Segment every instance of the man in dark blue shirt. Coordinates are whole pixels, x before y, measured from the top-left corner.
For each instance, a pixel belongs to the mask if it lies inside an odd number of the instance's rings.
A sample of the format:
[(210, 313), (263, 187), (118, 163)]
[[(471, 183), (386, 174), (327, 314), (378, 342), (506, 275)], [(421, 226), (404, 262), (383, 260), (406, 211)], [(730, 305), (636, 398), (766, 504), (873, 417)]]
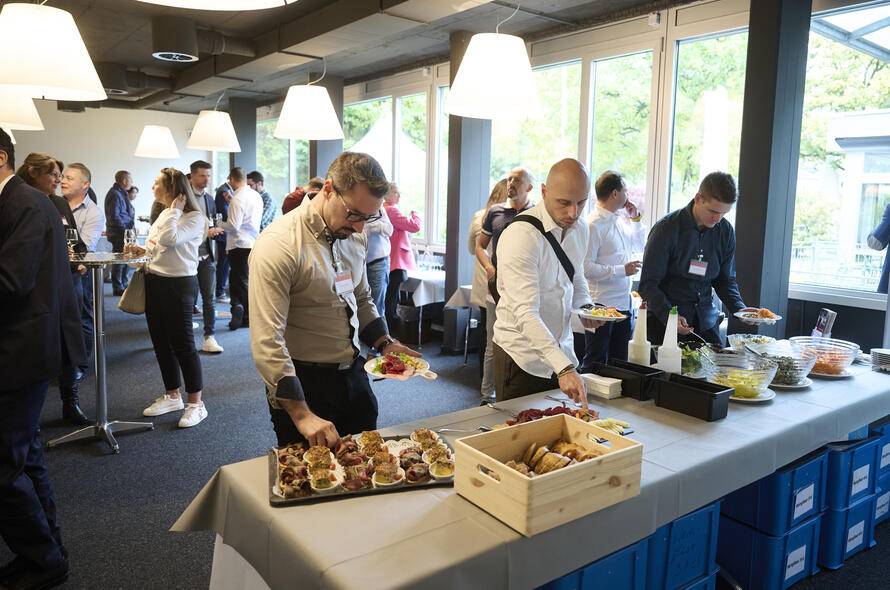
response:
[[(121, 170), (115, 173), (115, 182), (106, 195), (104, 205), (106, 220), (106, 235), (113, 248), (113, 252), (123, 252), (125, 230), (134, 228), (135, 216), (135, 211), (128, 194), (128, 190), (133, 182), (132, 176), (126, 170)], [(114, 296), (122, 295), (128, 284), (128, 265), (113, 265), (111, 272)]]
[(648, 239), (643, 260), (639, 291), (648, 308), (648, 336), (653, 345), (663, 342), (665, 327), (671, 307), (677, 306), (679, 314), (678, 332), (681, 337), (695, 332), (710, 342), (722, 344), (718, 324), (719, 312), (712, 297), (712, 289), (732, 314), (745, 308), (736, 280), (734, 259), (736, 242), (733, 226), (723, 217), (733, 208), (738, 196), (735, 182), (731, 175), (723, 172), (712, 172), (703, 179), (695, 197), (685, 208), (672, 212), (655, 224)]

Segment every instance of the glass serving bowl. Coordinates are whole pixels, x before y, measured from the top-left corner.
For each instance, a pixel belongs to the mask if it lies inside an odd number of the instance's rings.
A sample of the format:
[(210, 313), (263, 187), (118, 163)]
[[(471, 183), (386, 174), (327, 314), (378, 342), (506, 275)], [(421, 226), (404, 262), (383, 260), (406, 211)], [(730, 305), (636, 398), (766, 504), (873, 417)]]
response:
[(777, 363), (777, 371), (771, 384), (790, 386), (801, 385), (812, 370), (817, 360), (817, 356), (813, 351), (805, 349), (798, 345), (786, 340), (782, 340), (760, 345), (750, 345), (751, 349), (756, 351), (763, 357)]
[(790, 342), (801, 350), (811, 353), (817, 358), (810, 373), (818, 375), (840, 375), (844, 374), (860, 352), (859, 345), (852, 342), (831, 338), (807, 336), (797, 336), (790, 338)]
[(727, 337), (728, 339), (729, 347), (735, 351), (743, 351), (746, 344), (757, 345), (762, 345), (775, 342), (775, 338), (769, 336), (757, 334), (732, 334)]
[(776, 374), (778, 366), (775, 362), (747, 354), (724, 354), (720, 355), (714, 355), (707, 379), (711, 382), (735, 388), (734, 396), (742, 398), (754, 398), (766, 390)]

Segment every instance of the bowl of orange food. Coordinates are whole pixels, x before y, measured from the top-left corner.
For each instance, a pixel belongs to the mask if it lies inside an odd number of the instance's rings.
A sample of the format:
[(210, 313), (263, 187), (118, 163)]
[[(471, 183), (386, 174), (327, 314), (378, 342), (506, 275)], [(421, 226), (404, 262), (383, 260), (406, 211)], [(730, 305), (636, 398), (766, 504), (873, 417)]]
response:
[(832, 338), (808, 336), (799, 336), (788, 339), (803, 351), (816, 355), (816, 361), (810, 374), (815, 376), (840, 377), (848, 375), (848, 369), (859, 353), (860, 349), (856, 343)]

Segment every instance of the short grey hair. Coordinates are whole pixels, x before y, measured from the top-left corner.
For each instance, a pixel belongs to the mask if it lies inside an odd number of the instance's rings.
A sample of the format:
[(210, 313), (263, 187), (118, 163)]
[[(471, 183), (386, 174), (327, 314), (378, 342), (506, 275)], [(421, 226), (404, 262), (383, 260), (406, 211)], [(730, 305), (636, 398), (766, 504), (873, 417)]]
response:
[(360, 184), (365, 184), (373, 196), (379, 199), (385, 198), (390, 189), (390, 185), (382, 168), (375, 158), (367, 154), (347, 151), (342, 153), (332, 162), (327, 171), (327, 178), (330, 178), (336, 190), (342, 193), (348, 192)]

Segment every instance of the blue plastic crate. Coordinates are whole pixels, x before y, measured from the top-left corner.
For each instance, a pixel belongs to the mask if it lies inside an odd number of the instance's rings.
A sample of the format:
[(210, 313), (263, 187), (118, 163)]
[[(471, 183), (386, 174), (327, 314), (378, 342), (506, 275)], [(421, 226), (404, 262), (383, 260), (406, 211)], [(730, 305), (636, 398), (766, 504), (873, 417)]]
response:
[(872, 435), (880, 436), (882, 440), (878, 443), (877, 460), (877, 472), (879, 477), (890, 474), (890, 424), (886, 424), (875, 428), (870, 431)]
[(719, 569), (713, 573), (700, 579), (695, 581), (688, 585), (683, 587), (681, 590), (715, 590), (716, 586), (716, 580)]
[(846, 559), (876, 544), (874, 540), (874, 527), (875, 505), (876, 496), (872, 494), (855, 502), (851, 507), (845, 510), (829, 510), (824, 513), (822, 519), (822, 530), (819, 555), (819, 565), (831, 569), (837, 569), (841, 567)]
[(890, 518), (890, 474), (879, 477), (876, 490), (875, 511), (875, 525), (876, 525)]
[(581, 571), (578, 570), (548, 583), (538, 588), (537, 590), (581, 590)]
[(783, 590), (797, 582), (818, 572), (817, 558), (818, 558), (821, 515), (811, 518), (780, 537), (771, 536), (725, 516), (721, 516), (718, 540), (718, 564), (744, 588), (751, 590)]
[(603, 558), (581, 569), (581, 588), (585, 590), (596, 590), (606, 588), (613, 590), (645, 590), (648, 541), (645, 539)]
[(845, 441), (828, 444), (828, 477), (826, 491), (828, 509), (843, 510), (849, 507), (859, 499), (874, 494), (877, 479), (876, 475), (877, 455), (882, 436), (874, 435), (860, 441)]
[(720, 506), (719, 501), (661, 526), (648, 540), (647, 573), (646, 590), (674, 590), (682, 588), (699, 578), (707, 577), (716, 570), (717, 533), (719, 528)]
[(848, 441), (859, 440), (864, 439), (870, 436), (870, 431), (868, 425), (859, 428), (853, 431), (848, 434)]
[(826, 487), (828, 468), (827, 452), (824, 448), (807, 455), (781, 468), (774, 473), (734, 492), (724, 498), (721, 510), (723, 514), (773, 536), (782, 536), (794, 527), (826, 509)]

